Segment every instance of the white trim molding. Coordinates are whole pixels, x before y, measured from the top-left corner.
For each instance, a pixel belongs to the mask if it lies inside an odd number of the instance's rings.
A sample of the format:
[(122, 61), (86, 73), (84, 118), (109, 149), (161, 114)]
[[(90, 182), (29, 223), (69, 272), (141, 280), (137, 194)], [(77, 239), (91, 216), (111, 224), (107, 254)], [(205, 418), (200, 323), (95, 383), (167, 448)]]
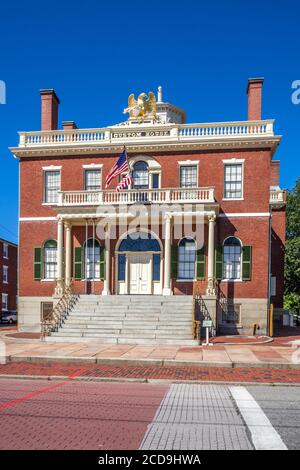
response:
[(199, 165), (199, 160), (185, 160), (183, 161), (178, 161), (178, 165), (184, 166), (184, 165), (188, 166), (193, 165)]
[(245, 159), (240, 159), (233, 158), (229, 159), (224, 159), (221, 161), (225, 164), (240, 164), (245, 162)]
[(268, 212), (248, 213), (244, 212), (246, 213), (222, 213), (217, 216), (221, 218), (238, 217), (269, 217), (272, 215)]
[(89, 164), (83, 164), (82, 167), (84, 169), (101, 169), (103, 166), (103, 164), (98, 164), (93, 163)]
[(43, 167), (41, 168), (45, 171), (57, 171), (62, 169), (62, 166), (57, 166), (52, 165)]
[(49, 221), (57, 221), (57, 218), (55, 217), (20, 217), (19, 220), (19, 222), (32, 222)]

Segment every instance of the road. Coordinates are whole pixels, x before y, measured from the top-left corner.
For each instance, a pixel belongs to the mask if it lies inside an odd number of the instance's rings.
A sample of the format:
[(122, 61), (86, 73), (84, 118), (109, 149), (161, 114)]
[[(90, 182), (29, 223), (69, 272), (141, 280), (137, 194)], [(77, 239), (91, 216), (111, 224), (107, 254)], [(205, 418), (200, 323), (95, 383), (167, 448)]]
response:
[(193, 450), (228, 449), (300, 449), (300, 388), (292, 386), (279, 386), (273, 387), (261, 386), (233, 386), (209, 384), (163, 384), (93, 382), (70, 380), (42, 380), (0, 379), (0, 449), (68, 449), (121, 450), (130, 449), (159, 450), (164, 449), (171, 450), (188, 449)]

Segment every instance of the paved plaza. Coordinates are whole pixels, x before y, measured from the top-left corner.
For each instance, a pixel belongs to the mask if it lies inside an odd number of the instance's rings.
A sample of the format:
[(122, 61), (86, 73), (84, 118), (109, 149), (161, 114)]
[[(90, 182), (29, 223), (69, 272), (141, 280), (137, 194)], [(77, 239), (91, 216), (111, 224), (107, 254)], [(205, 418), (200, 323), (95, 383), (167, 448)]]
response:
[(258, 367), (264, 366), (281, 367), (290, 367), (295, 368), (300, 367), (300, 338), (298, 327), (292, 336), (277, 337), (273, 342), (263, 342), (259, 344), (252, 344), (248, 342), (241, 344), (230, 344), (233, 338), (228, 338), (228, 343), (222, 343), (218, 342), (211, 346), (149, 345), (121, 344), (102, 344), (96, 341), (82, 342), (42, 342), (33, 335), (24, 337), (11, 331), (0, 331), (0, 339), (5, 349), (5, 354), (8, 360), (25, 362), (30, 361), (66, 361), (90, 363), (97, 363), (149, 365), (174, 365), (186, 364), (219, 367), (241, 367), (245, 366)]
[(0, 379), (0, 424), (1, 428), (0, 449), (60, 449), (131, 450), (135, 449), (152, 450), (172, 449), (207, 450), (295, 449), (300, 447), (300, 400), (299, 389), (293, 387), (235, 386), (208, 384), (156, 384), (79, 382), (70, 378), (53, 381), (39, 380)]

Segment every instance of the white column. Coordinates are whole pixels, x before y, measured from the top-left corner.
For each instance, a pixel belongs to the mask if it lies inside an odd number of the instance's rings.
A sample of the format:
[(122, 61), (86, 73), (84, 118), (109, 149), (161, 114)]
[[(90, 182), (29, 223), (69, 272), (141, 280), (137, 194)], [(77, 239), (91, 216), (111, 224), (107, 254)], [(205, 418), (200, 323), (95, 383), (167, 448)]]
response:
[(110, 232), (108, 227), (106, 227), (105, 234), (105, 277), (102, 295), (110, 295)]
[(63, 220), (60, 218), (57, 223), (57, 282), (55, 290), (55, 294), (60, 296), (63, 292)]
[(211, 215), (209, 216), (208, 217), (208, 280), (206, 292), (207, 295), (215, 295), (215, 290), (214, 269), (214, 257), (215, 247), (214, 238), (215, 240), (214, 230), (216, 217), (215, 215)]
[(66, 246), (65, 273), (65, 279), (66, 285), (68, 288), (71, 284), (71, 265), (72, 245), (72, 227), (70, 223), (69, 222), (65, 222), (66, 240)]
[(171, 260), (171, 217), (172, 216), (168, 215), (165, 220), (165, 242), (164, 265), (164, 280), (163, 295), (171, 295)]

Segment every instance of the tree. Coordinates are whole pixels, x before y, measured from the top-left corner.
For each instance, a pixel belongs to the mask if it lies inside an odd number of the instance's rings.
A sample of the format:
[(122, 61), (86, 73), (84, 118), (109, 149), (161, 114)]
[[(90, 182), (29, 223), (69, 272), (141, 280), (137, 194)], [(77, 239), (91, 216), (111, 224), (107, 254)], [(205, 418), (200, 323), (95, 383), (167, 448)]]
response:
[(300, 313), (300, 178), (297, 179), (294, 189), (287, 194), (287, 199), (286, 214), (287, 218), (286, 223), (286, 237), (287, 239), (285, 251), (285, 286), (284, 307), (288, 309), (293, 310)]

